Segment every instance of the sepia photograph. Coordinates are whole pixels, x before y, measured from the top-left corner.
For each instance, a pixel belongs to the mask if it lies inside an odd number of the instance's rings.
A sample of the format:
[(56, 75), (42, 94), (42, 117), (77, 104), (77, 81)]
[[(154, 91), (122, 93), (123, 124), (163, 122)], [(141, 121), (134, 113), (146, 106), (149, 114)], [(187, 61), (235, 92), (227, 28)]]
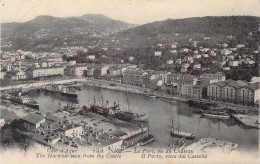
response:
[(5, 164), (106, 164), (134, 164), (184, 164), (188, 163), (201, 164), (258, 164), (260, 160), (259, 136), (260, 122), (259, 116), (260, 98), (260, 0), (255, 0), (53, 0), (0, 0), (1, 28), (0, 41), (1, 45), (0, 52), (0, 163)]

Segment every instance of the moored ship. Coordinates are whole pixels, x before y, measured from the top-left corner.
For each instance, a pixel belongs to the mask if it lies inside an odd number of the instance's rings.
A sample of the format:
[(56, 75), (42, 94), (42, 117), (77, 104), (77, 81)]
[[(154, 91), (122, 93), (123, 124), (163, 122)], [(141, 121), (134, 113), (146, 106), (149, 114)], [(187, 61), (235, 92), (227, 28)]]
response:
[(137, 142), (137, 146), (144, 146), (150, 143), (155, 141), (155, 136), (151, 134), (150, 134), (149, 119), (147, 121), (147, 136), (143, 138), (142, 138)]
[(39, 110), (39, 105), (36, 101), (31, 98), (27, 96), (12, 96), (9, 100), (16, 103), (27, 106), (28, 107)]
[(226, 113), (228, 112), (222, 111), (202, 111), (201, 114), (201, 116), (208, 118), (224, 119), (228, 119), (230, 118), (230, 114)]
[(195, 135), (190, 133), (180, 131), (180, 128), (179, 115), (177, 110), (178, 118), (178, 126), (177, 130), (174, 130), (173, 119), (173, 115), (172, 118), (172, 123), (171, 128), (172, 128), (170, 132), (170, 135), (174, 137), (182, 138), (186, 139), (193, 140), (195, 139)]
[(57, 87), (53, 86), (46, 88), (46, 90), (48, 93), (59, 94), (62, 96), (65, 96), (71, 98), (76, 98), (76, 100), (78, 96), (77, 93), (72, 89), (74, 88), (69, 87), (65, 87), (60, 85)]
[[(106, 117), (110, 117), (118, 119), (124, 121), (128, 122), (135, 121), (139, 121), (139, 122), (143, 121), (147, 121), (148, 115), (143, 113), (135, 113), (131, 112), (128, 104), (128, 107), (126, 111), (121, 110), (120, 106), (119, 108), (119, 102), (117, 105), (115, 101), (114, 104), (114, 106), (110, 107), (108, 107), (108, 102), (107, 100), (105, 106), (104, 106), (102, 101), (101, 106), (96, 104), (95, 95), (94, 98), (94, 104), (90, 105), (90, 111), (91, 111), (98, 114), (102, 115)], [(103, 101), (103, 97), (101, 95), (101, 98), (102, 100)]]

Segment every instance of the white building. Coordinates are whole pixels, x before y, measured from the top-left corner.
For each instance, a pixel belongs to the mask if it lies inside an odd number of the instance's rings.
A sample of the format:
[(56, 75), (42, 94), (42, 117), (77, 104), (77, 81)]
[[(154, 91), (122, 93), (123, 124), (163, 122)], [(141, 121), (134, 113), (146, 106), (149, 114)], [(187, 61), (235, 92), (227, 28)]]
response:
[(173, 64), (173, 60), (167, 60), (166, 63), (170, 65), (171, 64)]
[(159, 57), (162, 56), (162, 52), (160, 51), (156, 51), (155, 50), (154, 55)]
[(91, 60), (95, 60), (95, 55), (87, 55), (86, 58)]
[(235, 67), (238, 66), (239, 62), (235, 60), (233, 61), (229, 61), (229, 66)]

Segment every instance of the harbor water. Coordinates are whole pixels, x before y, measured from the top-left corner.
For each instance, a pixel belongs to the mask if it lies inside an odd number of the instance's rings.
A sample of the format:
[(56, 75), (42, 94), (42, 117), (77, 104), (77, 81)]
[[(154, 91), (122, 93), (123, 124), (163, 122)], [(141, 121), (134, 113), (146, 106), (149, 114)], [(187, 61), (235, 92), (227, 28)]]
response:
[(199, 140), (200, 138), (209, 136), (237, 143), (239, 145), (238, 150), (256, 154), (258, 149), (258, 129), (250, 129), (238, 124), (234, 119), (224, 120), (220, 120), (203, 118), (198, 114), (192, 113), (192, 109), (186, 103), (176, 102), (172, 103), (163, 101), (159, 99), (147, 97), (147, 96), (119, 91), (87, 86), (80, 91), (77, 91), (78, 95), (78, 102), (72, 101), (67, 98), (41, 92), (30, 92), (29, 96), (33, 97), (40, 105), (40, 111), (45, 112), (53, 112), (59, 108), (71, 103), (78, 103), (82, 106), (88, 104), (92, 104), (95, 96), (96, 102), (102, 104), (102, 96), (104, 105), (108, 101), (109, 106), (113, 106), (114, 102), (119, 102), (120, 106), (123, 110), (130, 110), (133, 112), (149, 114), (150, 129), (150, 133), (154, 134), (156, 138), (156, 141), (148, 145), (148, 147), (161, 148), (165, 148), (170, 144), (171, 140), (170, 132), (172, 123), (172, 117), (174, 122), (173, 126), (181, 131), (187, 132), (195, 134), (196, 137), (194, 141), (187, 141), (186, 145), (190, 144), (195, 141)]

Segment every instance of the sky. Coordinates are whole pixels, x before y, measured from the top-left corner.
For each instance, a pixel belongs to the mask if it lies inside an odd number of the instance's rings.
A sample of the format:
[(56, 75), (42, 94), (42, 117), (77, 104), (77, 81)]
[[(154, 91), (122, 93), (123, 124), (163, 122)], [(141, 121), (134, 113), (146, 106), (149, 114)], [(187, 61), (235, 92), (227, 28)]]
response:
[(260, 16), (260, 0), (0, 0), (1, 8), (1, 23), (10, 22), (24, 22), (32, 19), (40, 15), (48, 15), (60, 17), (80, 16), (86, 14), (102, 14), (114, 19), (136, 24), (143, 24), (155, 21), (164, 20), (170, 18), (175, 19), (191, 17), (214, 16), (246, 15), (255, 16)]

